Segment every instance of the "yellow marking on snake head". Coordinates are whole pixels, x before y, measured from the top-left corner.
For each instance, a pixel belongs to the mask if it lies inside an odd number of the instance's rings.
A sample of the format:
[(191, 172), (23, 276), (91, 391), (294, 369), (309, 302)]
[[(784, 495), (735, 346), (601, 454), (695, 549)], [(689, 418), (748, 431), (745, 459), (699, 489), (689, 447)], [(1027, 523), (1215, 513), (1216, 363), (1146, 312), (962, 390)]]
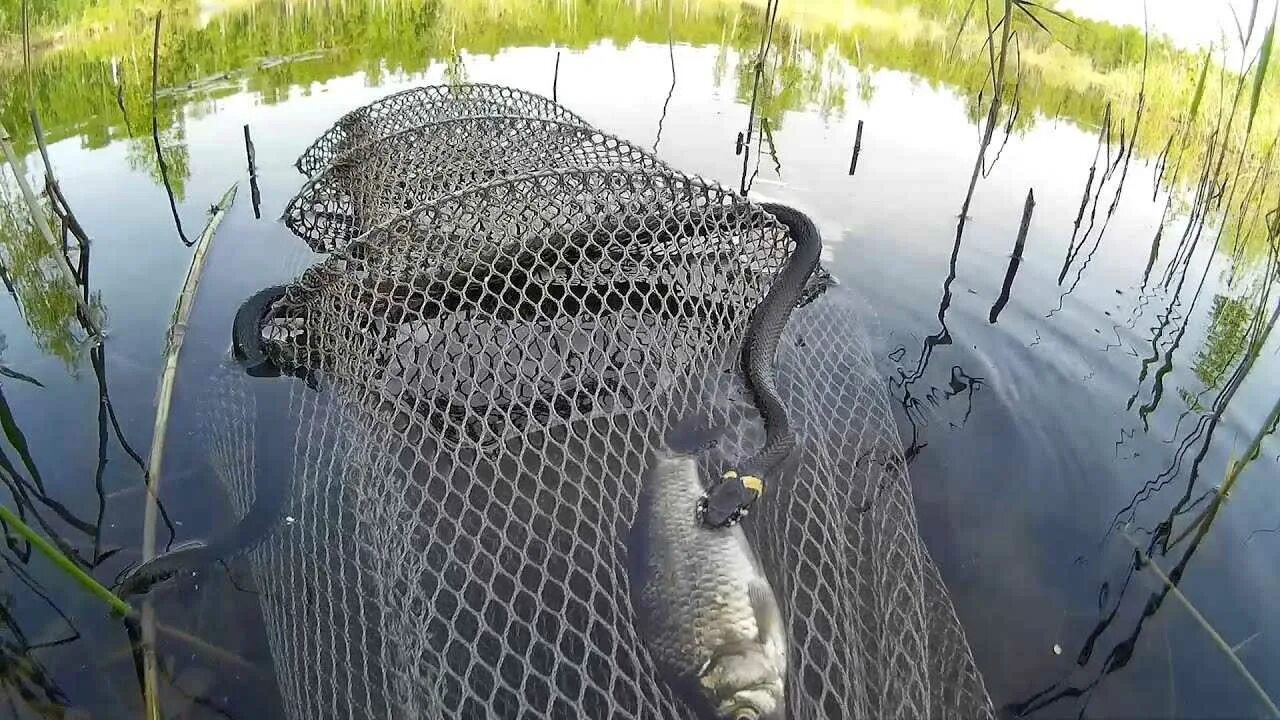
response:
[(757, 476), (749, 475), (745, 475), (740, 478), (743, 486), (757, 494), (758, 496), (763, 494), (764, 486), (763, 480)]

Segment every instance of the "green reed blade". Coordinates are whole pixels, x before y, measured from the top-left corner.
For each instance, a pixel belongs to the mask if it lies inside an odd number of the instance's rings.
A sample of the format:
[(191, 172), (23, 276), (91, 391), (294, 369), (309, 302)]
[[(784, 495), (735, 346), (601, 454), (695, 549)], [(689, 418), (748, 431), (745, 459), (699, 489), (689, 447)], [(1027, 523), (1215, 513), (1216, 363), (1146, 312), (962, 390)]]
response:
[(85, 572), (42, 536), (34, 531), (4, 505), (0, 505), (0, 521), (14, 530), (42, 554), (52, 561), (57, 568), (68, 575), (89, 592), (109, 605), (116, 613), (127, 617), (133, 614), (132, 607)]
[(1261, 48), (1253, 84), (1246, 130), (1246, 135), (1250, 132), (1260, 100), (1271, 54), (1276, 23), (1276, 10), (1273, 8), (1273, 17), (1265, 33)]
[(1206, 50), (1188, 114), (1188, 123), (1194, 123), (1203, 97), (1207, 75), (1211, 57), (1211, 50)]

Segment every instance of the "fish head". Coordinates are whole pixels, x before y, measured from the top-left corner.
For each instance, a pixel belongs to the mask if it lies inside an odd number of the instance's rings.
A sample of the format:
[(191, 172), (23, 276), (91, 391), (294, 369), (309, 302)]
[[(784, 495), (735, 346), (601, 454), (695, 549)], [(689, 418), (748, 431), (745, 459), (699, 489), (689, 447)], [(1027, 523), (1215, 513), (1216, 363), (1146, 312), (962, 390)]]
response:
[(700, 678), (703, 691), (714, 707), (716, 717), (725, 720), (775, 720), (782, 717), (784, 702), (784, 669), (767, 645), (756, 643), (750, 643), (729, 652), (719, 654), (708, 663)]

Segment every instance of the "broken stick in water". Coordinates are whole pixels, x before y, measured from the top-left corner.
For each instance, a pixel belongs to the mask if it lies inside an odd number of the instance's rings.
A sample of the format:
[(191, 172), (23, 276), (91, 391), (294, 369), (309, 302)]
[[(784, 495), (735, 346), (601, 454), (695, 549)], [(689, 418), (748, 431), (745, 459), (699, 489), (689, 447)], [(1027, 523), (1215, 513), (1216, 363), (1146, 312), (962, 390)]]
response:
[(863, 129), (863, 120), (859, 119), (857, 123), (855, 141), (850, 165), (848, 173), (852, 177), (855, 173), (860, 153)]
[(995, 324), (999, 314), (1005, 306), (1009, 298), (1012, 285), (1021, 261), (1024, 247), (1035, 204), (1033, 189), (1029, 189), (1026, 199), (1021, 223), (999, 297), (992, 307), (989, 316), (989, 323)]
[(250, 128), (248, 124), (244, 124), (243, 129), (249, 176), (250, 180), (251, 197), (255, 219), (261, 219), (260, 204), (261, 197), (256, 174), (256, 151), (250, 133)]

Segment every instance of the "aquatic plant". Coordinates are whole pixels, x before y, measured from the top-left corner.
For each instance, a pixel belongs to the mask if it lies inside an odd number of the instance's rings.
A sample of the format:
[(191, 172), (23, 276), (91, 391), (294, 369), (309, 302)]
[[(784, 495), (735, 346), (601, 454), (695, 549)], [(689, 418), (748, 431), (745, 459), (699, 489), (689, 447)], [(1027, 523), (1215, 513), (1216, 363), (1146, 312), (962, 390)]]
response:
[(133, 614), (132, 607), (98, 582), (41, 535), (33, 530), (6, 506), (0, 504), (0, 521), (7, 528), (12, 530), (53, 563), (56, 568), (73, 580), (87, 592), (106, 603), (113, 611), (122, 616), (129, 616)]

